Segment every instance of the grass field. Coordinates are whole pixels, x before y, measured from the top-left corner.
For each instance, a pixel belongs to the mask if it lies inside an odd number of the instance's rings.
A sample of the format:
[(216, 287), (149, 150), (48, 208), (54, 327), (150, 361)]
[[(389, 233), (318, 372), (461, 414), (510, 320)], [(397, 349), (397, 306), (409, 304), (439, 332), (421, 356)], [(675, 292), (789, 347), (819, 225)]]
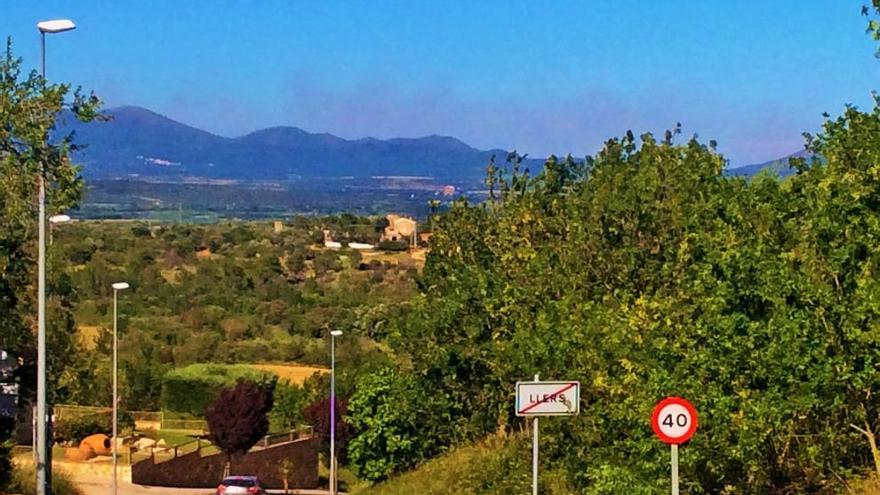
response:
[(309, 378), (316, 373), (329, 373), (329, 369), (295, 364), (261, 363), (263, 364), (252, 364), (251, 367), (264, 371), (268, 371), (277, 374), (280, 379), (293, 383), (301, 385)]

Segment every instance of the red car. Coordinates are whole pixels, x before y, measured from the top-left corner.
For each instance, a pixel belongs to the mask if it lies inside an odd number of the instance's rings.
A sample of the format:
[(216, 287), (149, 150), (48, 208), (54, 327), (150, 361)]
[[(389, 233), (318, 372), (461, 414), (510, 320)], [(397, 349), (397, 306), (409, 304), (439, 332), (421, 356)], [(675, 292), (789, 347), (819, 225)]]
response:
[(265, 495), (266, 491), (261, 487), (259, 479), (255, 476), (229, 476), (223, 480), (217, 488), (216, 495)]

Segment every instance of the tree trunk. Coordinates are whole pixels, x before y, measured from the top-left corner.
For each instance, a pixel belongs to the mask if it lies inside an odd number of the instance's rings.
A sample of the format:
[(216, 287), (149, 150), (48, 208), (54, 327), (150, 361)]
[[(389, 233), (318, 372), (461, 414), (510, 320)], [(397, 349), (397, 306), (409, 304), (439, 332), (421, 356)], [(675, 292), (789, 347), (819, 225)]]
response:
[(875, 467), (875, 470), (879, 480), (880, 478), (880, 449), (878, 449), (875, 435), (871, 428), (870, 424), (866, 420), (864, 429), (863, 429), (851, 424), (850, 426), (861, 433), (867, 438), (871, 452)]

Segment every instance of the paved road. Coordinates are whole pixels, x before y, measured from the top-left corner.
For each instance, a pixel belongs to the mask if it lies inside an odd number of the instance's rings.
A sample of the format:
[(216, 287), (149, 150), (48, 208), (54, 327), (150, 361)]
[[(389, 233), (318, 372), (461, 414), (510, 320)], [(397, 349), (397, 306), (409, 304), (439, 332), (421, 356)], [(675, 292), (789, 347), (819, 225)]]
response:
[[(107, 463), (75, 463), (63, 461), (54, 461), (53, 466), (57, 469), (67, 471), (75, 483), (81, 488), (85, 495), (107, 495), (111, 493), (112, 487), (111, 465)], [(211, 489), (188, 489), (146, 486), (133, 484), (129, 481), (130, 477), (130, 468), (126, 466), (120, 466), (120, 480), (118, 486), (118, 495), (214, 495), (215, 491)], [(290, 490), (291, 495), (329, 495), (329, 490)], [(32, 458), (29, 454), (16, 456), (13, 461), (17, 464), (24, 465), (30, 464)], [(270, 494), (283, 494), (283, 490), (269, 490)], [(343, 491), (338, 494), (344, 495)]]
[[(140, 485), (136, 485), (126, 481), (120, 481), (118, 488), (119, 495), (214, 495), (216, 491), (209, 489), (187, 489), (160, 487), (152, 487)], [(78, 474), (73, 476), (75, 483), (81, 488), (85, 495), (105, 495), (111, 492), (111, 480), (106, 477), (84, 474)], [(294, 495), (330, 495), (328, 490), (291, 490), (290, 493)], [(282, 494), (284, 490), (270, 490), (269, 494)]]

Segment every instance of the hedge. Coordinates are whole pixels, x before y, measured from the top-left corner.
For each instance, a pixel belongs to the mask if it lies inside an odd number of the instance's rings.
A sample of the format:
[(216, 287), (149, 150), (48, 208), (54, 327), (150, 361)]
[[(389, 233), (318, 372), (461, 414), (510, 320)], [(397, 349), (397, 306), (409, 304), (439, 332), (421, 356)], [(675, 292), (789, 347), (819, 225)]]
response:
[(202, 418), (207, 407), (214, 399), (221, 388), (231, 386), (242, 380), (247, 380), (262, 384), (273, 386), (277, 380), (277, 375), (268, 371), (258, 370), (245, 365), (203, 364), (194, 364), (189, 366), (172, 370), (165, 374), (163, 379), (160, 403), (163, 410), (190, 414)]
[[(112, 433), (112, 411), (92, 413), (71, 417), (56, 421), (53, 426), (53, 437), (56, 442), (71, 442), (77, 444), (86, 437), (93, 434), (101, 433), (109, 435)], [(128, 413), (124, 411), (119, 411), (117, 419), (119, 433), (128, 428), (133, 428), (135, 424), (132, 416)]]

